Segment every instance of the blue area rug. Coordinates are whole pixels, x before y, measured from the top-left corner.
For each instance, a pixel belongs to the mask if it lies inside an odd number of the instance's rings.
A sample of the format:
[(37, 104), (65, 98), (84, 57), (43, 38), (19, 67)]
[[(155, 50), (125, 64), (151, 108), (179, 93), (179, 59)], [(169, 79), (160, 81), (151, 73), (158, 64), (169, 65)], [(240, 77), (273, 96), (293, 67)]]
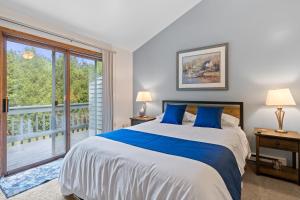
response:
[(0, 187), (7, 199), (8, 198), (18, 194), (30, 189), (47, 182), (56, 178), (60, 175), (59, 174), (63, 159), (60, 159), (53, 162), (31, 169), (25, 171), (8, 177), (1, 178), (0, 181)]

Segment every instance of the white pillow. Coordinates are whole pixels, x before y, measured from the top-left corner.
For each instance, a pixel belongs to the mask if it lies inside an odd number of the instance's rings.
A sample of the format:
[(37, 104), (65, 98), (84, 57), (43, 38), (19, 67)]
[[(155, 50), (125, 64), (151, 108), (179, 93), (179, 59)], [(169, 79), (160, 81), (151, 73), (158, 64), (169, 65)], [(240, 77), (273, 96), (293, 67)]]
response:
[(221, 118), (222, 128), (223, 126), (238, 127), (239, 125), (240, 119), (237, 118), (231, 115), (223, 113)]
[(183, 119), (184, 122), (194, 122), (196, 118), (196, 115), (193, 114), (188, 112), (185, 112)]
[[(196, 118), (196, 115), (192, 114), (188, 112), (186, 112), (184, 113), (183, 122), (194, 122)], [(163, 118), (164, 114), (164, 113), (161, 114), (156, 117), (160, 122)]]
[(161, 121), (164, 115), (164, 113), (160, 114), (156, 116), (156, 120), (157, 120)]

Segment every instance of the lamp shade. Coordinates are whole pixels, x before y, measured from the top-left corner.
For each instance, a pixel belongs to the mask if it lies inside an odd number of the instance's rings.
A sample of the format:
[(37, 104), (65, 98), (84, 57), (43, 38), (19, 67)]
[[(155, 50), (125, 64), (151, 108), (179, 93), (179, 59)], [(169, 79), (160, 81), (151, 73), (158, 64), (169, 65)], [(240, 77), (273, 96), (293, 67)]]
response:
[(285, 89), (269, 90), (267, 95), (266, 104), (266, 105), (273, 106), (285, 106), (296, 105), (296, 104), (289, 89), (287, 88)]
[(146, 91), (141, 91), (139, 92), (138, 92), (136, 100), (138, 102), (145, 102), (152, 101), (151, 95), (150, 92)]

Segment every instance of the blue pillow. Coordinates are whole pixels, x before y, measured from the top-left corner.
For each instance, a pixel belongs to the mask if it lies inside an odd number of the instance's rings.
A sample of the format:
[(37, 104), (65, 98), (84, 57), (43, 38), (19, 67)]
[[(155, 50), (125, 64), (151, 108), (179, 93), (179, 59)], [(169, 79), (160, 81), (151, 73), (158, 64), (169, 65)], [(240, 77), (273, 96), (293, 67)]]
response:
[(165, 112), (162, 120), (161, 123), (178, 124), (181, 126), (185, 111), (187, 105), (177, 105), (167, 104), (166, 110)]
[(194, 126), (198, 127), (202, 127), (215, 128), (221, 129), (221, 115), (222, 117), (223, 108), (221, 107), (198, 107), (196, 119), (194, 123)]

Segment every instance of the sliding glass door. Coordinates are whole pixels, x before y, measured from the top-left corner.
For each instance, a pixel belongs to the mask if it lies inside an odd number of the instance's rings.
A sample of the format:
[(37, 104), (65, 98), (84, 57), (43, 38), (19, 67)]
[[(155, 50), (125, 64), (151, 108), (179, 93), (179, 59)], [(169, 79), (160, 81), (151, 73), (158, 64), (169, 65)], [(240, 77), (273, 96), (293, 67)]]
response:
[(39, 45), (33, 45), (30, 43), (6, 40), (6, 69), (7, 73), (6, 78), (6, 97), (5, 102), (7, 115), (6, 130), (7, 128), (6, 140), (7, 150), (6, 148), (7, 168), (8, 172), (22, 169), (34, 164), (47, 160), (52, 159), (66, 152), (66, 144), (65, 91), (65, 72), (66, 66), (65, 53), (56, 51), (50, 48), (45, 48)]
[(18, 172), (62, 157), (68, 152), (71, 147), (88, 137), (102, 132), (102, 57), (100, 53), (65, 44), (0, 27), (0, 101), (2, 112), (0, 112), (0, 176)]
[(70, 59), (70, 74), (71, 80), (70, 89), (71, 115), (70, 113), (71, 127), (71, 147), (83, 139), (101, 132), (102, 130), (102, 62), (96, 59), (82, 57), (80, 56), (72, 55)]

